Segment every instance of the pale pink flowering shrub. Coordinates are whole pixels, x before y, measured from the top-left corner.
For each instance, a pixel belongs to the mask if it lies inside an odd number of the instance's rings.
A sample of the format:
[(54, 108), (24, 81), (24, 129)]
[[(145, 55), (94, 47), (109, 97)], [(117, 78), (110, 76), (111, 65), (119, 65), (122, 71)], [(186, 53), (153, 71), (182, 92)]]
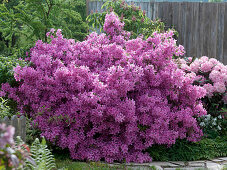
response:
[[(2, 90), (7, 93), (8, 97), (12, 98), (18, 102), (18, 109), (32, 117), (44, 136), (50, 141), (63, 148), (69, 148), (72, 159), (98, 161), (103, 158), (108, 162), (118, 161), (135, 162), (147, 162), (152, 160), (149, 154), (141, 152), (154, 144), (162, 144), (173, 145), (178, 138), (186, 138), (190, 141), (198, 141), (202, 135), (202, 131), (197, 123), (196, 118), (206, 114), (206, 111), (199, 100), (207, 93), (202, 87), (192, 85), (193, 80), (182, 71), (172, 59), (173, 55), (179, 56), (184, 53), (183, 46), (176, 46), (176, 40), (172, 39), (173, 32), (168, 32), (161, 34), (155, 33), (146, 40), (139, 38), (128, 41), (126, 32), (122, 31), (123, 26), (113, 12), (106, 16), (104, 27), (106, 34), (99, 35), (95, 33), (90, 34), (85, 41), (76, 43), (72, 40), (64, 39), (58, 30), (58, 35), (48, 44), (38, 40), (36, 44), (30, 51), (30, 61), (34, 64), (30, 67), (23, 67), (18, 66), (14, 69), (15, 73), (15, 79), (20, 82), (19, 88), (13, 88), (6, 84), (2, 85)], [(49, 37), (54, 35), (50, 32)]]
[(209, 58), (205, 56), (204, 56), (199, 59), (197, 58), (191, 63), (190, 63), (192, 58), (189, 58), (188, 62), (183, 59), (180, 59), (180, 65), (181, 69), (187, 72), (191, 72), (195, 74), (196, 74), (195, 81), (196, 84), (206, 89), (207, 92), (206, 97), (211, 98), (215, 95), (219, 95), (221, 96), (224, 103), (227, 104), (227, 102), (226, 97), (224, 97), (227, 91), (226, 89), (227, 85), (227, 66), (223, 64), (214, 58)]
[[(185, 73), (189, 74), (193, 74), (194, 76), (193, 80), (195, 85), (198, 85), (206, 89), (206, 96), (201, 99), (207, 111), (208, 115), (201, 118), (198, 118), (198, 122), (202, 122), (200, 124), (206, 136), (212, 137), (226, 135), (225, 126), (226, 128), (226, 120), (224, 119), (225, 111), (227, 104), (226, 90), (227, 86), (227, 67), (220, 62), (214, 58), (209, 58), (205, 56), (195, 59), (192, 63), (192, 58), (188, 58), (187, 60), (181, 59), (178, 61), (180, 64), (180, 68), (185, 71)], [(209, 119), (206, 118), (209, 117)]]

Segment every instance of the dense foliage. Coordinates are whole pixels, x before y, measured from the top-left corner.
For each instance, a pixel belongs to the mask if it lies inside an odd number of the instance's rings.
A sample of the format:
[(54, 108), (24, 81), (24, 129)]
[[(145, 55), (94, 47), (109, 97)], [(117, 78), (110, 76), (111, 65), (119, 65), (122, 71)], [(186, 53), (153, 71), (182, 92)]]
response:
[[(19, 58), (19, 59), (15, 56), (6, 57), (0, 56), (0, 85), (7, 82), (13, 87), (20, 85), (16, 81), (14, 77), (14, 75), (13, 68), (19, 65), (23, 67), (27, 65), (29, 65), (29, 63), (28, 63), (21, 58)], [(0, 98), (0, 117), (4, 117), (6, 116), (10, 117), (15, 114), (17, 113), (17, 103), (14, 101), (10, 99), (3, 97), (4, 98)]]
[(69, 0), (48, 0), (44, 1), (36, 0), (23, 0), (11, 4), (5, 3), (0, 3), (0, 32), (2, 33), (1, 37), (2, 41), (0, 41), (1, 46), (0, 53), (3, 53), (5, 55), (11, 55), (16, 53), (20, 55), (23, 55), (25, 51), (34, 45), (35, 41), (40, 40), (47, 41), (46, 34), (50, 28), (60, 28), (64, 30), (63, 33), (68, 38), (73, 38), (77, 40), (83, 40), (87, 34), (88, 26), (83, 20), (80, 14), (75, 10), (79, 8), (82, 13), (84, 18), (85, 3), (81, 0), (77, 1)]
[(88, 23), (94, 30), (99, 28), (100, 32), (103, 32), (103, 29), (105, 17), (107, 13), (114, 11), (120, 18), (121, 22), (125, 22), (124, 29), (124, 30), (132, 32), (131, 33), (131, 38), (135, 38), (139, 36), (143, 36), (145, 39), (152, 35), (152, 33), (156, 31), (161, 32), (163, 32), (165, 28), (164, 23), (157, 19), (157, 20), (153, 21), (147, 17), (145, 11), (142, 11), (140, 7), (136, 7), (134, 4), (130, 5), (128, 5), (125, 1), (119, 0), (111, 0), (113, 1), (108, 1), (103, 4), (102, 9), (105, 10), (103, 9), (107, 10), (100, 13), (96, 12), (94, 14), (93, 10), (92, 12), (87, 18)]
[(46, 170), (51, 170), (56, 169), (55, 159), (50, 151), (47, 147), (45, 138), (42, 138), (42, 139), (41, 143), (37, 137), (33, 142), (30, 148), (30, 156), (34, 162), (34, 164), (28, 161), (24, 162), (27, 163), (23, 166), (23, 170), (41, 170), (39, 169)]
[(18, 59), (16, 56), (10, 56), (8, 57), (0, 56), (0, 86), (3, 82), (4, 83), (8, 82), (10, 85), (14, 87), (14, 86), (18, 86), (18, 84), (15, 79), (14, 76), (13, 68), (17, 66), (18, 65), (22, 66), (23, 67), (29, 64), (29, 63), (24, 60), (21, 58)]
[(226, 142), (227, 138), (219, 137), (218, 137), (214, 139), (205, 138), (200, 141), (195, 143), (189, 142), (185, 140), (177, 140), (175, 144), (171, 147), (167, 147), (164, 145), (155, 145), (150, 148), (147, 149), (147, 153), (148, 151), (152, 157), (154, 161), (190, 161), (207, 160), (214, 159), (218, 157), (226, 157), (227, 155), (227, 144)]
[(69, 148), (72, 158), (81, 160), (85, 159), (99, 161), (102, 157), (108, 162), (113, 162), (114, 160), (130, 162), (145, 162), (151, 160), (150, 155), (141, 151), (155, 144), (162, 144), (173, 145), (176, 140), (185, 138), (189, 141), (198, 141), (202, 135), (202, 132), (195, 119), (207, 113), (199, 99), (207, 93), (202, 87), (194, 85), (190, 75), (180, 70), (172, 59), (172, 55), (179, 56), (184, 54), (183, 46), (176, 46), (176, 41), (172, 37), (174, 32), (170, 31), (162, 34), (155, 33), (146, 40), (139, 38), (129, 40), (129, 33), (122, 30), (124, 26), (112, 11), (111, 13), (106, 15), (104, 26), (105, 34), (98, 35), (94, 33), (90, 34), (85, 41), (76, 43), (71, 39), (64, 39), (60, 30), (51, 29), (47, 35), (51, 40), (50, 44), (39, 41), (30, 51), (30, 61), (34, 64), (25, 67), (17, 66), (14, 70), (15, 79), (20, 83), (19, 87), (12, 87), (7, 83), (2, 85), (1, 95), (5, 95), (17, 101), (21, 113), (26, 113), (33, 118), (37, 126), (48, 140), (63, 148)]

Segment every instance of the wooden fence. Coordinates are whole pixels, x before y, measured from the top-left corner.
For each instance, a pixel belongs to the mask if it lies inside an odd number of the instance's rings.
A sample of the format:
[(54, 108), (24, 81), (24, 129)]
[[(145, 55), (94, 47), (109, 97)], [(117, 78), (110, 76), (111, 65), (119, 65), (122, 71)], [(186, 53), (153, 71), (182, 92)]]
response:
[(15, 131), (14, 138), (15, 140), (16, 136), (21, 136), (21, 139), (24, 141), (26, 141), (26, 118), (23, 116), (22, 116), (19, 118), (15, 115), (14, 114), (10, 120), (8, 117), (4, 117), (3, 119), (0, 119), (0, 123), (5, 123), (7, 125), (11, 125), (15, 127)]
[[(146, 15), (151, 19), (160, 18), (166, 25), (168, 27), (174, 26), (174, 27), (179, 33), (178, 43), (184, 45), (186, 52), (186, 56), (191, 56), (200, 57), (205, 55), (209, 57), (212, 57), (217, 59), (227, 65), (227, 3), (211, 3), (189, 2), (134, 2), (134, 4), (141, 7), (141, 9), (146, 11)], [(91, 10), (100, 12), (103, 1), (91, 1), (87, 0), (87, 13), (90, 14)], [(126, 3), (130, 4), (133, 2), (128, 2)]]

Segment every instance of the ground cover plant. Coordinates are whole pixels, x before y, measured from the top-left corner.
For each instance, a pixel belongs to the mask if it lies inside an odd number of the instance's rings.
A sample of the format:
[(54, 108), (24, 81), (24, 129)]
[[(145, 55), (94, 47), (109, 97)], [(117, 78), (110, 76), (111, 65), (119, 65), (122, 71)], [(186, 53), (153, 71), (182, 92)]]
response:
[(169, 147), (168, 147), (164, 145), (155, 145), (147, 149), (147, 151), (152, 157), (154, 161), (190, 161), (207, 160), (214, 159), (218, 157), (226, 157), (227, 155), (227, 144), (226, 142), (227, 138), (225, 137), (218, 137), (214, 139), (206, 138), (204, 137), (201, 141), (193, 143), (185, 140), (177, 140), (177, 141), (173, 146)]
[(193, 85), (193, 80), (179, 68), (172, 58), (173, 55), (177, 56), (184, 55), (183, 46), (177, 46), (173, 37), (173, 31), (159, 34), (155, 33), (146, 40), (139, 38), (129, 40), (129, 34), (122, 29), (124, 25), (115, 14), (112, 12), (106, 15), (103, 34), (99, 35), (95, 33), (90, 34), (85, 41), (75, 43), (73, 39), (64, 39), (60, 30), (51, 30), (47, 35), (51, 43), (45, 43), (39, 40), (29, 53), (31, 66), (16, 66), (14, 76), (20, 87), (12, 87), (7, 83), (2, 85), (2, 94), (17, 101), (19, 111), (32, 118), (37, 127), (42, 131), (41, 135), (54, 144), (62, 148), (68, 148), (73, 159), (97, 161), (103, 159), (107, 162), (119, 161), (134, 162), (146, 162), (151, 161), (150, 155), (143, 150), (155, 144), (164, 144), (171, 146), (178, 139), (185, 139), (189, 141), (199, 141), (203, 133), (196, 119), (207, 113), (200, 100), (207, 92), (200, 86)]

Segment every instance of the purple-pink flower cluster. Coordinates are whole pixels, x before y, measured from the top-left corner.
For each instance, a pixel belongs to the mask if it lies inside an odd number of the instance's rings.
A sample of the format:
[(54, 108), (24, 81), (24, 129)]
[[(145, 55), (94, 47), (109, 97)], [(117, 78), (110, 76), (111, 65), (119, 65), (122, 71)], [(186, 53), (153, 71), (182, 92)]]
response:
[(106, 34), (91, 33), (84, 42), (77, 42), (63, 38), (59, 31), (49, 44), (38, 41), (30, 51), (30, 61), (34, 64), (29, 67), (23, 67), (18, 66), (14, 69), (15, 73), (15, 79), (20, 82), (19, 88), (13, 88), (6, 84), (2, 85), (2, 90), (7, 93), (9, 97), (17, 101), (21, 112), (26, 113), (32, 117), (45, 138), (63, 148), (69, 148), (72, 159), (98, 161), (103, 158), (108, 162), (118, 161), (135, 162), (147, 162), (152, 160), (149, 154), (141, 152), (154, 144), (162, 144), (173, 145), (178, 138), (186, 138), (190, 141), (198, 141), (203, 134), (195, 118), (207, 114), (200, 100), (206, 93), (203, 87), (192, 85), (192, 79), (183, 72), (172, 59), (173, 55), (179, 56), (184, 54), (183, 46), (177, 46), (172, 31), (161, 34), (155, 33), (146, 40), (140, 38), (129, 40), (122, 34), (127, 34), (122, 29), (123, 25), (115, 15), (112, 13), (106, 16), (104, 27)]
[(108, 34), (113, 35), (111, 36), (118, 34), (122, 32), (124, 25), (124, 23), (121, 23), (119, 18), (113, 13), (115, 12), (111, 12), (111, 13), (106, 15), (105, 20), (104, 27), (103, 25), (103, 30)]

